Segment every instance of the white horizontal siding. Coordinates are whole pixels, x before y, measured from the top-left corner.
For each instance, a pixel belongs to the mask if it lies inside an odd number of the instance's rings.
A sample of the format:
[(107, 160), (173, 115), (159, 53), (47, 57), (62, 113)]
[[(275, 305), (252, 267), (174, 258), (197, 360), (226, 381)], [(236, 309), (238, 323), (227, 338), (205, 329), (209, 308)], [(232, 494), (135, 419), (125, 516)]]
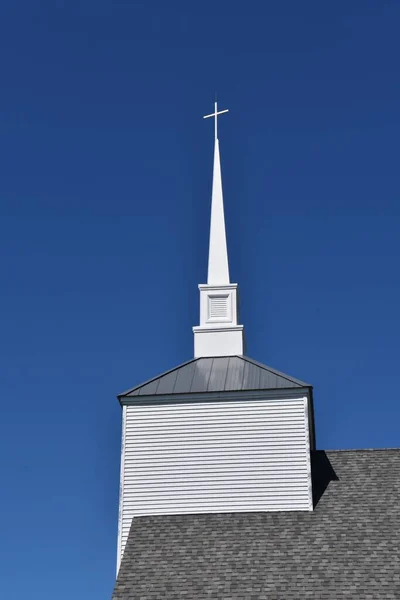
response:
[(312, 508), (311, 497), (307, 397), (300, 399), (214, 402), (165, 405), (127, 406), (124, 422), (123, 469), (121, 488), (120, 533), (120, 557), (123, 552), (133, 516), (145, 515), (254, 511), (307, 510)]
[(124, 521), (124, 511), (123, 507), (124, 493), (125, 463), (125, 448), (126, 426), (126, 413), (127, 409), (124, 405), (122, 408), (122, 428), (121, 451), (120, 474), (119, 504), (118, 529), (117, 554), (117, 576), (119, 569), (121, 560), (127, 537), (126, 528)]

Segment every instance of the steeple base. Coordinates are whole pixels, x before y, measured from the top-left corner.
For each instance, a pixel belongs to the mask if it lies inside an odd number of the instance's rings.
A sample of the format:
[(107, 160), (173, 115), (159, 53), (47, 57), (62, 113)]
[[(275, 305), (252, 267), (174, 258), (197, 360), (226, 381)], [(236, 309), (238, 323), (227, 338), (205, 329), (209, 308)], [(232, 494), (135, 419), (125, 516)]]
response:
[(194, 358), (206, 357), (227, 356), (239, 355), (240, 356), (244, 355), (243, 333), (243, 325), (232, 326), (234, 327), (214, 328), (193, 327), (194, 337)]
[(200, 326), (193, 327), (194, 339), (194, 358), (218, 356), (244, 355), (243, 326), (238, 324), (238, 305), (237, 284), (230, 284), (214, 285), (205, 284), (199, 285), (200, 295)]

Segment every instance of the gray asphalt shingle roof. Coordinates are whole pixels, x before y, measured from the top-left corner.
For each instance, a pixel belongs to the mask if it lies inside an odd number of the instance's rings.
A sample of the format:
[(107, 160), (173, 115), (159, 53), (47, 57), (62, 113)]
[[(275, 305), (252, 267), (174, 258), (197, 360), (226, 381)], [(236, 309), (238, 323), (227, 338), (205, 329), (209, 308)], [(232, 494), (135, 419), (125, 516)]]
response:
[(311, 387), (310, 385), (244, 356), (232, 356), (228, 357), (198, 358), (185, 363), (129, 390), (118, 395), (119, 399), (137, 396), (145, 396), (215, 392), (231, 391), (260, 390)]
[(112, 598), (118, 600), (296, 600), (307, 598), (322, 600), (363, 599), (400, 599), (400, 449), (321, 452), (312, 452), (312, 467), (315, 510), (311, 512), (240, 513), (139, 517), (134, 519)]

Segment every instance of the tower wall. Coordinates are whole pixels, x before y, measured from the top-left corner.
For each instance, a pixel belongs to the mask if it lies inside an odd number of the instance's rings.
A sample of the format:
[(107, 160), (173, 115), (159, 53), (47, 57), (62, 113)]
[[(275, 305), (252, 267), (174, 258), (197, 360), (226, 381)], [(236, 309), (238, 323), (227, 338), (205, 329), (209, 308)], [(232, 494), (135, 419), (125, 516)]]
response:
[(119, 561), (122, 556), (132, 520), (134, 516), (171, 514), (264, 511), (312, 511), (309, 423), (309, 400), (307, 396), (291, 398), (289, 393), (287, 398), (272, 399), (267, 398), (215, 401), (177, 401), (173, 403), (147, 402), (141, 405), (135, 404), (124, 406), (123, 443), (121, 477)]

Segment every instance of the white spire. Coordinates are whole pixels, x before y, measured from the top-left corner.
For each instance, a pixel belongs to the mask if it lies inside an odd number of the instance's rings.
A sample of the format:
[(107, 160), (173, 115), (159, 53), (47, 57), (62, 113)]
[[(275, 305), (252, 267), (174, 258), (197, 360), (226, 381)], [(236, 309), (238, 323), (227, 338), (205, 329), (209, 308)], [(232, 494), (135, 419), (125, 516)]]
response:
[(207, 283), (213, 285), (230, 284), (229, 273), (224, 212), (221, 171), (217, 123), (218, 115), (228, 112), (228, 110), (218, 111), (217, 102), (215, 102), (215, 112), (206, 116), (203, 118), (215, 117), (215, 136), (214, 161), (211, 212), (209, 248), (208, 275)]
[(219, 142), (216, 138), (214, 153), (214, 165), (212, 195), (209, 246), (208, 276), (207, 283), (212, 285), (225, 284), (229, 284), (229, 272), (227, 248), (224, 212), (220, 159), (219, 148)]
[(216, 101), (214, 113), (205, 116), (204, 118), (214, 117), (215, 121), (215, 142), (210, 231), (208, 271), (207, 284), (199, 285), (200, 295), (200, 326), (193, 328), (194, 336), (194, 349), (195, 357), (241, 355), (243, 354), (243, 326), (238, 324), (238, 309), (237, 284), (230, 284), (225, 225), (220, 158), (217, 124), (218, 115), (228, 112), (228, 110), (218, 111), (217, 103)]

